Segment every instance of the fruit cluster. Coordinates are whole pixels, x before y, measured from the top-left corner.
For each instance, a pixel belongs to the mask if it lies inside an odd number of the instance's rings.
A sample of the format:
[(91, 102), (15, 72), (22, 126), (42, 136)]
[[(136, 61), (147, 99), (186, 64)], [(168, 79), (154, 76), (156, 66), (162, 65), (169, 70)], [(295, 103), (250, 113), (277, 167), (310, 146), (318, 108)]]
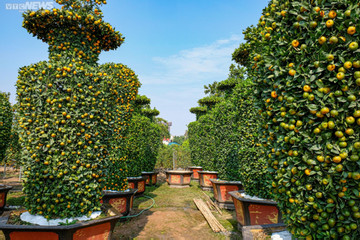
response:
[(360, 170), (359, 164), (360, 138), (360, 104), (358, 99), (360, 82), (360, 50), (358, 49), (360, 8), (356, 1), (331, 1), (327, 0), (306, 1), (272, 0), (264, 11), (258, 25), (247, 29), (245, 33), (246, 45), (242, 45), (235, 58), (246, 65), (249, 75), (253, 77), (257, 89), (255, 93), (264, 123), (262, 127), (263, 143), (267, 150), (269, 169), (272, 173), (273, 191), (292, 233), (298, 238), (315, 239), (329, 238), (338, 239), (358, 239), (360, 235), (358, 229), (360, 214), (359, 188)]
[[(43, 61), (20, 69), (17, 84), (17, 98), (18, 102), (17, 115), (19, 129), (19, 140), (23, 149), (21, 159), (24, 169), (24, 193), (26, 194), (25, 205), (30, 213), (42, 215), (48, 218), (66, 218), (90, 214), (95, 210), (100, 210), (100, 201), (106, 178), (108, 160), (112, 153), (112, 147), (116, 141), (115, 130), (126, 124), (123, 119), (132, 110), (129, 104), (133, 99), (139, 85), (133, 72), (120, 64), (106, 64), (99, 67), (97, 60), (101, 50), (116, 49), (124, 39), (110, 25), (102, 21), (100, 10), (95, 6), (104, 2), (96, 1), (66, 0), (60, 2), (65, 4), (61, 9), (30, 11), (25, 12), (23, 26), (36, 36), (49, 44), (49, 61)], [(117, 110), (122, 112), (112, 112)]]

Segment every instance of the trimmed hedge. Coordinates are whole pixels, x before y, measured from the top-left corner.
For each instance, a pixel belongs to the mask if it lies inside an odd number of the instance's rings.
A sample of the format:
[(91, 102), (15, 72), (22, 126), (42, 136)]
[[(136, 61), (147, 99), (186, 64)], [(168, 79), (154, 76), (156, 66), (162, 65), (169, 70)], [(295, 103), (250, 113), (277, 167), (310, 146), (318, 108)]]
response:
[(135, 101), (134, 112), (131, 122), (126, 132), (124, 140), (121, 144), (121, 156), (126, 159), (127, 169), (128, 171), (127, 176), (132, 177), (136, 177), (141, 176), (141, 171), (153, 171), (155, 166), (160, 146), (162, 143), (162, 134), (163, 132), (160, 125), (155, 118), (159, 113), (159, 111), (155, 109), (150, 109), (150, 99), (145, 96), (138, 95)]
[(218, 90), (218, 95), (222, 96), (221, 100), (195, 122), (189, 123), (189, 137), (192, 161), (194, 165), (202, 166), (206, 170), (213, 170), (219, 172), (219, 178), (225, 180), (233, 180), (242, 181), (248, 194), (255, 195), (266, 198), (270, 198), (270, 192), (267, 184), (268, 178), (268, 174), (266, 170), (266, 163), (263, 159), (264, 154), (259, 143), (257, 131), (259, 123), (259, 116), (255, 110), (254, 101), (252, 94), (254, 90), (250, 79), (243, 80), (243, 69), (232, 66), (230, 75), (228, 79), (217, 84)]

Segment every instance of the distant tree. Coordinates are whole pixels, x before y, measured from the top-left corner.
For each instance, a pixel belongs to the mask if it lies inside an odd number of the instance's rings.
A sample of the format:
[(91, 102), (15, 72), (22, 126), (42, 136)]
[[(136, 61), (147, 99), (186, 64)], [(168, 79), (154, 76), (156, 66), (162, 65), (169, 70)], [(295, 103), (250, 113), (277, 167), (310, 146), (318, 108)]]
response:
[(165, 119), (157, 117), (156, 120), (156, 122), (160, 125), (161, 135), (162, 138), (170, 138), (170, 133), (168, 129), (168, 121), (165, 120)]
[(183, 136), (174, 136), (173, 141), (174, 142), (178, 143), (178, 144), (182, 145), (185, 140), (186, 140), (185, 136), (181, 135)]
[(13, 113), (11, 105), (9, 101), (9, 98), (10, 94), (8, 93), (4, 93), (0, 92), (0, 160), (2, 163), (5, 158), (5, 154), (10, 142), (11, 131), (13, 119)]

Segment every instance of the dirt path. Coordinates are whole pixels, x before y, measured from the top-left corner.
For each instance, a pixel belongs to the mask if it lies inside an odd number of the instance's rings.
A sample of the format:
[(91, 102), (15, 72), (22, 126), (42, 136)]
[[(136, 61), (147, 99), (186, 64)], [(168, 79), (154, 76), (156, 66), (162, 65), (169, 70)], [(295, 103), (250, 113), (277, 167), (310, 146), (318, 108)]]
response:
[[(113, 239), (190, 239), (241, 239), (240, 234), (236, 229), (235, 212), (223, 210), (223, 216), (213, 213), (229, 232), (228, 234), (213, 233), (211, 229), (201, 213), (196, 207), (193, 202), (193, 198), (200, 198), (204, 195), (196, 183), (192, 181), (192, 187), (184, 189), (170, 188), (166, 182), (157, 187), (147, 188), (146, 195), (153, 197), (156, 202), (155, 206), (150, 210), (145, 212), (140, 216), (118, 224), (115, 229)], [(134, 212), (138, 212), (146, 207), (151, 205), (152, 201), (144, 198), (135, 199), (134, 208)], [(211, 197), (213, 193), (208, 193)]]
[[(223, 239), (241, 239), (240, 233), (236, 229), (237, 222), (235, 216), (235, 212), (223, 210), (223, 216), (216, 213), (213, 214), (229, 232), (228, 234), (213, 233), (211, 229), (201, 213), (196, 207), (193, 201), (194, 198), (204, 198), (203, 192), (199, 187), (197, 182), (192, 182), (190, 188), (170, 188), (162, 175), (157, 186), (147, 187), (145, 195), (155, 199), (155, 205), (151, 209), (146, 211), (138, 217), (130, 218), (118, 223), (115, 228), (112, 240), (125, 239), (141, 239), (182, 240)], [(22, 187), (18, 177), (18, 172), (10, 172), (5, 179), (0, 177), (0, 184), (8, 184), (15, 187), (10, 193), (7, 198), (10, 205), (19, 205), (16, 203), (23, 201), (23, 195), (21, 191)], [(135, 198), (132, 214), (136, 214), (148, 207), (152, 204), (152, 200), (144, 197)], [(0, 240), (4, 239), (3, 233), (0, 233)], [(210, 192), (205, 192), (211, 197), (214, 195)]]

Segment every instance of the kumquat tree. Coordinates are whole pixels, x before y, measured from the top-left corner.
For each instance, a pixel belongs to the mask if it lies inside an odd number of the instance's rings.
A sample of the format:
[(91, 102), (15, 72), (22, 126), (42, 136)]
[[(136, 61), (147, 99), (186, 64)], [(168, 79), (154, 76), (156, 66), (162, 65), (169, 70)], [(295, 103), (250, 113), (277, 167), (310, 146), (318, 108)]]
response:
[(109, 161), (120, 160), (116, 155), (117, 137), (115, 133), (125, 124), (127, 112), (131, 110), (130, 102), (134, 100), (139, 84), (133, 71), (120, 64), (111, 64), (99, 65), (97, 62), (100, 52), (115, 49), (123, 43), (125, 38), (108, 23), (104, 22), (99, 6), (107, 1), (91, 0), (56, 0), (63, 5), (61, 9), (30, 11), (24, 13), (23, 27), (36, 37), (49, 44), (49, 60), (22, 67), (19, 71), (17, 87), (19, 138), (22, 148), (21, 159), (25, 175), (24, 192), (26, 194), (25, 205), (30, 214), (44, 215), (47, 219), (56, 218), (67, 218), (90, 214), (94, 211), (100, 210), (100, 201), (105, 183)]
[(358, 1), (332, 1), (328, 0), (310, 1), (298, 1), (272, 0), (264, 10), (257, 26), (248, 28), (245, 32), (246, 43), (241, 45), (234, 55), (238, 62), (246, 66), (255, 83), (257, 104), (263, 117), (262, 134), (263, 143), (267, 152), (269, 170), (272, 174), (272, 185), (275, 198), (283, 212), (285, 221), (294, 236), (300, 239), (358, 239), (360, 235), (358, 230), (360, 215), (359, 185), (360, 173), (359, 162), (360, 140), (360, 112), (359, 93), (360, 79), (359, 21), (360, 8)]

